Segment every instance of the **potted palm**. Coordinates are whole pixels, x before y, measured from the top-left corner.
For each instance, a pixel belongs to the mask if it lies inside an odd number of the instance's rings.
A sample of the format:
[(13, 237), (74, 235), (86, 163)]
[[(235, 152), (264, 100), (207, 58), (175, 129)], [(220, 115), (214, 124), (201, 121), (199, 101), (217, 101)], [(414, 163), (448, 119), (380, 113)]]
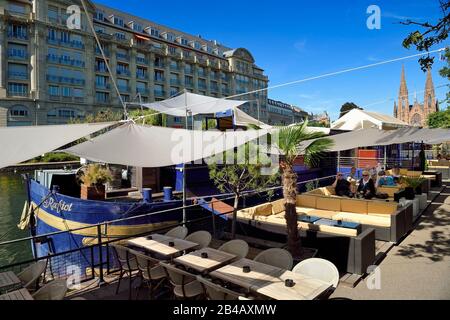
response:
[(422, 194), (422, 190), (421, 186), (425, 180), (424, 178), (416, 177), (406, 177), (406, 176), (402, 178), (402, 183), (405, 187), (405, 198), (408, 200), (412, 200), (414, 199), (416, 194), (421, 195)]
[(90, 200), (104, 200), (106, 192), (105, 189), (105, 184), (112, 181), (112, 177), (111, 172), (107, 169), (98, 164), (90, 164), (85, 168), (83, 173), (80, 179), (82, 183), (81, 186), (81, 199)]
[[(302, 251), (300, 237), (298, 227), (298, 216), (296, 210), (297, 182), (297, 175), (294, 169), (294, 162), (299, 155), (303, 155), (304, 163), (308, 165), (314, 165), (320, 156), (330, 148), (333, 144), (332, 140), (328, 138), (323, 138), (324, 134), (319, 132), (312, 132), (307, 128), (308, 122), (306, 119), (303, 124), (291, 126), (280, 129), (278, 136), (278, 140), (277, 144), (281, 154), (283, 154), (281, 163), (282, 175), (283, 192), (285, 203), (285, 215), (287, 227), (288, 248), (294, 258), (298, 258), (302, 256)], [(302, 142), (313, 140), (312, 142), (307, 143), (303, 146)]]

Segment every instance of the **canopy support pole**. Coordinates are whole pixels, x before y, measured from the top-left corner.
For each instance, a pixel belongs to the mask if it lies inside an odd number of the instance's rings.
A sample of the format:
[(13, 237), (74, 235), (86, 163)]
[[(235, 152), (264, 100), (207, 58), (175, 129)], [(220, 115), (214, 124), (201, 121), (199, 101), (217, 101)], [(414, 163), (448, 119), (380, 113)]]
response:
[(387, 146), (384, 146), (384, 170), (387, 170)]
[[(186, 226), (187, 219), (186, 210), (186, 201), (187, 197), (186, 192), (186, 165), (184, 162), (182, 168), (182, 173), (183, 201), (183, 226)], [(188, 119), (187, 100), (187, 95), (185, 99), (186, 113), (185, 122), (186, 130), (188, 130)]]
[(338, 152), (337, 163), (337, 168), (339, 173), (341, 169), (340, 167), (342, 166), (340, 165), (341, 159), (341, 154), (339, 150)]

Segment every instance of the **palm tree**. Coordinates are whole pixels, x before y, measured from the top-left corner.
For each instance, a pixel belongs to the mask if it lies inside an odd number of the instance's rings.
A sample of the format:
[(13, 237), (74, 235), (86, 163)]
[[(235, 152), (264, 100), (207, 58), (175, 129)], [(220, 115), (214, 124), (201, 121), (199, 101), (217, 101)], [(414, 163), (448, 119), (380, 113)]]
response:
[[(282, 174), (283, 192), (285, 203), (285, 214), (287, 229), (288, 249), (294, 257), (299, 257), (302, 253), (299, 233), (298, 230), (298, 224), (296, 208), (297, 184), (297, 175), (294, 170), (294, 161), (299, 155), (303, 155), (305, 164), (310, 165), (314, 165), (321, 155), (331, 147), (333, 143), (331, 139), (327, 138), (323, 138), (324, 134), (319, 132), (310, 132), (307, 128), (308, 122), (307, 120), (302, 124), (296, 125), (280, 129), (278, 136), (278, 148), (283, 155), (281, 163)], [(314, 140), (310, 143), (301, 143), (309, 140)]]

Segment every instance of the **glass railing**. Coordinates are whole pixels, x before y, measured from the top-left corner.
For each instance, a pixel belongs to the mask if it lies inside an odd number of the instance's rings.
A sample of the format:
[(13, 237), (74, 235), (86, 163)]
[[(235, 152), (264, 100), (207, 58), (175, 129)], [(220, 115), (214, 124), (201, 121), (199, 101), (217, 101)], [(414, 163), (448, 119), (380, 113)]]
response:
[(163, 90), (154, 90), (154, 95), (158, 97), (164, 97), (165, 95), (165, 91)]
[(136, 61), (138, 64), (143, 64), (147, 65), (149, 64), (149, 60), (145, 58), (142, 58), (138, 57), (137, 56)]
[(148, 75), (144, 73), (137, 73), (136, 76), (137, 79), (146, 80), (148, 77)]
[(119, 91), (124, 92), (130, 92), (130, 86), (124, 85), (118, 85), (118, 87)]
[(130, 56), (126, 54), (118, 53), (116, 53), (116, 55), (117, 59), (122, 60), (126, 60), (127, 62), (130, 58)]
[(17, 49), (11, 48), (8, 51), (8, 57), (11, 58), (17, 59), (24, 60), (28, 58), (28, 53), (24, 50)]
[(165, 80), (165, 78), (163, 77), (156, 77), (155, 76), (154, 81), (159, 82), (164, 82)]
[(100, 83), (96, 82), (95, 84), (96, 88), (101, 89), (110, 89), (110, 84), (106, 83)]
[(13, 39), (28, 40), (28, 34), (25, 32), (8, 32), (8, 38)]
[(171, 85), (180, 85), (180, 80), (178, 79), (171, 79), (170, 82)]
[(10, 79), (24, 80), (28, 80), (28, 74), (26, 72), (14, 71), (10, 71), (9, 70), (8, 75)]
[(120, 75), (126, 76), (130, 76), (131, 74), (130, 70), (122, 69), (117, 69), (117, 74)]
[(8, 91), (8, 95), (13, 96), (28, 96), (28, 91), (26, 90), (13, 90), (9, 89)]
[(108, 72), (106, 66), (100, 67), (101, 66), (96, 66), (95, 69), (96, 72), (100, 72), (104, 73)]
[(83, 79), (74, 78), (62, 76), (48, 75), (47, 76), (47, 80), (51, 82), (55, 82), (69, 84), (77, 85), (81, 86), (85, 85), (85, 80)]
[(156, 63), (155, 61), (154, 66), (154, 67), (161, 68), (165, 68), (165, 64), (162, 62)]

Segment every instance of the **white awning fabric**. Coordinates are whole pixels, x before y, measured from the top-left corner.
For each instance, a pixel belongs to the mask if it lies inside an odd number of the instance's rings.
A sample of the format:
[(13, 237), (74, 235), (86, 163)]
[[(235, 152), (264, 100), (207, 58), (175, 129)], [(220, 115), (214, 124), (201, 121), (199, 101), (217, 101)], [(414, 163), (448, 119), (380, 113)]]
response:
[(92, 161), (106, 163), (142, 167), (161, 167), (193, 162), (208, 158), (239, 146), (256, 139), (268, 133), (267, 130), (234, 131), (230, 132), (188, 130), (160, 127), (153, 127), (138, 125), (130, 122), (93, 139), (63, 151)]
[(100, 123), (98, 124), (83, 124), (61, 125), (40, 126), (20, 127), (4, 127), (0, 128), (0, 168), (11, 166), (31, 159), (51, 151), (110, 126), (115, 123)]
[[(393, 130), (363, 129), (331, 136), (328, 137), (335, 143), (330, 150), (335, 152), (339, 151), (350, 150), (355, 148), (375, 146), (383, 146), (413, 142), (429, 144), (437, 144), (450, 141), (450, 129), (433, 129), (408, 127), (408, 128)], [(309, 145), (312, 141), (306, 141), (299, 147), (302, 149)]]
[(260, 128), (264, 129), (268, 129), (272, 128), (272, 126), (265, 124), (265, 123), (254, 118), (249, 115), (236, 107), (233, 111), (234, 113), (234, 124), (237, 126), (246, 126), (250, 124), (258, 126)]
[(220, 99), (186, 92), (173, 98), (162, 101), (147, 104), (143, 104), (144, 107), (166, 114), (179, 117), (185, 117), (187, 113), (194, 115), (203, 114), (212, 114), (226, 111), (230, 109), (233, 109), (246, 103), (248, 101), (240, 100), (231, 100), (222, 98)]

